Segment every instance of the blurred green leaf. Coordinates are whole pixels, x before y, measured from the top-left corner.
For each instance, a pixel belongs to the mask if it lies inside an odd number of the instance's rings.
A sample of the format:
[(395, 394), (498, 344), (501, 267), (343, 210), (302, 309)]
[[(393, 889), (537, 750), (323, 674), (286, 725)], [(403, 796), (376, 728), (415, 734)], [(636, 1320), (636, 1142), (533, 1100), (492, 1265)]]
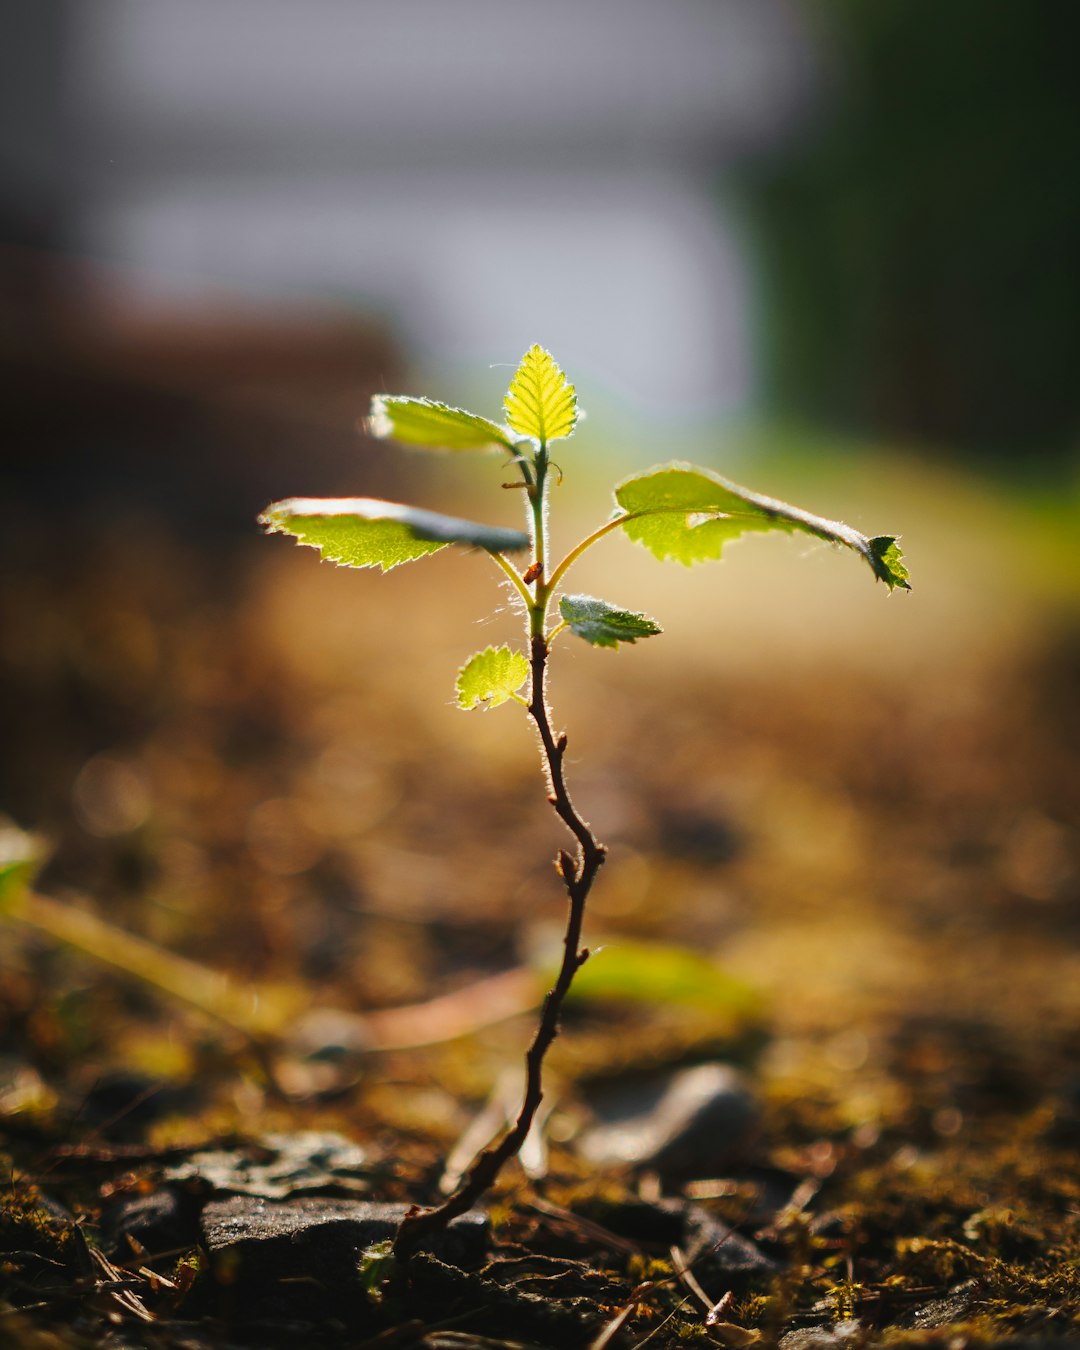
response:
[(701, 953), (682, 947), (621, 939), (595, 951), (576, 974), (569, 995), (569, 999), (628, 1001), (702, 1007), (726, 1011), (739, 1016), (749, 1016), (760, 1010), (761, 996), (752, 986), (728, 974)]
[(505, 397), (504, 404), (508, 423), (514, 431), (546, 443), (572, 435), (578, 418), (576, 392), (550, 354), (537, 344), (525, 353)]
[(528, 548), (529, 536), (518, 531), (488, 526), (400, 504), (373, 499), (317, 499), (295, 498), (271, 504), (258, 519), (267, 531), (290, 534), (304, 544), (317, 548), (323, 559), (350, 567), (380, 567), (384, 572), (403, 563), (415, 560), (453, 543), (475, 546), (496, 554)]
[(615, 648), (620, 642), (633, 643), (638, 639), (662, 633), (662, 629), (655, 621), (642, 614), (618, 608), (599, 598), (583, 595), (563, 595), (559, 603), (560, 612), (571, 632), (592, 645)]
[(43, 860), (45, 849), (40, 839), (24, 831), (8, 819), (0, 817), (0, 915), (14, 908)]
[(514, 441), (507, 429), (486, 418), (447, 404), (421, 397), (377, 395), (372, 400), (367, 428), (372, 437), (391, 438), (411, 445), (430, 449), (455, 451), (503, 448), (514, 449)]
[(853, 549), (889, 588), (910, 589), (907, 572), (894, 536), (881, 536), (871, 539), (841, 522), (818, 517), (790, 505), (743, 488), (710, 471), (675, 462), (625, 480), (615, 490), (616, 501), (627, 515), (622, 527), (630, 538), (644, 545), (660, 560), (674, 560), (689, 566), (700, 561), (720, 559), (725, 543), (746, 533), (778, 530), (789, 533), (800, 532)]
[(458, 706), (465, 711), (479, 706), (485, 710), (501, 705), (514, 696), (529, 677), (529, 663), (525, 656), (505, 646), (489, 647), (471, 657), (459, 671), (456, 686)]

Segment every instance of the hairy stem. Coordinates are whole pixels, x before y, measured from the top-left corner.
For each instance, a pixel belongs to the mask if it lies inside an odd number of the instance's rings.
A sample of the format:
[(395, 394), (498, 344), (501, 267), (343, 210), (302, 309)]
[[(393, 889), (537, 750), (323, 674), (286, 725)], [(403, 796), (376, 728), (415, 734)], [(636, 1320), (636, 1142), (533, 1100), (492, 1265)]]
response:
[(522, 599), (527, 607), (531, 607), (533, 600), (527, 588), (520, 575), (511, 563), (499, 553), (489, 551), (488, 555), (497, 566), (503, 571)]
[(533, 562), (530, 572), (535, 584), (535, 597), (529, 607), (529, 629), (530, 641), (535, 644), (536, 639), (543, 636), (551, 589), (546, 577), (547, 563), (547, 480), (548, 464), (546, 447), (542, 442), (537, 451), (535, 462), (535, 484), (529, 489), (530, 509), (530, 532), (533, 548)]
[(561, 849), (555, 866), (566, 888), (568, 907), (562, 959), (555, 982), (545, 998), (536, 1032), (525, 1056), (525, 1088), (517, 1119), (501, 1138), (479, 1154), (457, 1191), (436, 1208), (412, 1211), (401, 1223), (393, 1244), (398, 1256), (407, 1256), (433, 1235), (443, 1231), (452, 1219), (472, 1208), (494, 1183), (505, 1164), (520, 1153), (543, 1098), (542, 1075), (543, 1061), (558, 1033), (561, 1011), (574, 976), (590, 955), (581, 942), (586, 900), (607, 852), (574, 806), (566, 785), (564, 767), (567, 737), (553, 733), (546, 693), (546, 683), (550, 641), (543, 633), (551, 587), (543, 581), (542, 570), (546, 549), (544, 507), (546, 459), (540, 455), (537, 464), (537, 482), (532, 501), (535, 560), (539, 564), (535, 599), (530, 606), (530, 695), (527, 708), (539, 735), (551, 806), (577, 842), (576, 857)]

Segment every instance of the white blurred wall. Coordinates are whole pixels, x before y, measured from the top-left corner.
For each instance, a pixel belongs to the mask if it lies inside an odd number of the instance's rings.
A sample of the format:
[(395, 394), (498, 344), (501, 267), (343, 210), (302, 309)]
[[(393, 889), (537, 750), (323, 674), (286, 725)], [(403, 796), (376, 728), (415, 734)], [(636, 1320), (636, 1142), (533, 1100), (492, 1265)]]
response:
[(690, 416), (743, 409), (753, 392), (752, 299), (740, 240), (722, 198), (723, 170), (781, 141), (812, 106), (816, 84), (814, 50), (791, 0), (344, 0), (75, 0), (67, 6), (64, 75), (74, 188), (68, 232), (71, 247), (134, 268), (143, 287), (188, 303), (227, 292), (275, 301), (319, 297), (383, 314), (396, 324), (420, 362), (438, 371), (514, 360), (533, 339), (550, 346), (580, 379), (647, 418), (673, 401)]

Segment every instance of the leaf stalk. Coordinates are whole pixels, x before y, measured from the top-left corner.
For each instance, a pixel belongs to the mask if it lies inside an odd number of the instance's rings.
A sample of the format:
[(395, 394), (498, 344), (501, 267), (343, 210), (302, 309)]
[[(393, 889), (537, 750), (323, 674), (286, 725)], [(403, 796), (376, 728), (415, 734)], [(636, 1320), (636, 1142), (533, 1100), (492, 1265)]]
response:
[(629, 517), (626, 513), (620, 513), (587, 536), (566, 555), (556, 567), (550, 579), (550, 588), (554, 590), (569, 570), (590, 547), (615, 529), (623, 525)]

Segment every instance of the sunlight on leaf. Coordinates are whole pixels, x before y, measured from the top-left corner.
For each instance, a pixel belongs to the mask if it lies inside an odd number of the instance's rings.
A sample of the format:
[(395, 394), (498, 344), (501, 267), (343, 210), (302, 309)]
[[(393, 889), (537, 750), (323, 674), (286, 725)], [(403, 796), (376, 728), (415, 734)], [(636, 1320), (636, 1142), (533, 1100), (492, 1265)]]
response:
[(529, 663), (525, 656), (505, 646), (489, 647), (471, 657), (459, 671), (456, 684), (457, 704), (463, 710), (495, 708), (513, 698), (529, 676)]
[(7, 818), (0, 817), (0, 914), (14, 908), (43, 860), (44, 846), (40, 839), (24, 831)]
[(672, 945), (621, 939), (596, 951), (575, 976), (570, 997), (576, 999), (613, 1000), (702, 1007), (727, 1011), (739, 1016), (750, 1016), (760, 1010), (761, 997), (756, 989), (724, 971), (706, 957), (691, 949)]
[(483, 525), (404, 505), (372, 499), (317, 499), (295, 498), (271, 504), (258, 519), (267, 531), (294, 535), (301, 543), (317, 548), (323, 559), (351, 567), (378, 567), (384, 571), (427, 555), (453, 543), (477, 547), (497, 554), (528, 548), (529, 536), (518, 531)]
[(903, 556), (896, 536), (878, 536), (869, 539), (870, 550), (875, 561), (871, 564), (879, 578), (885, 580), (891, 589), (896, 586), (910, 590), (910, 574), (902, 560)]
[(584, 595), (563, 595), (559, 603), (560, 612), (570, 631), (592, 645), (615, 648), (619, 643), (633, 643), (639, 639), (659, 634), (663, 631), (655, 621), (642, 614), (618, 608), (601, 599)]
[(746, 533), (776, 530), (789, 533), (801, 532), (852, 549), (864, 559), (876, 576), (890, 588), (911, 589), (895, 536), (881, 536), (871, 539), (843, 523), (819, 517), (782, 502), (745, 489), (711, 472), (686, 464), (674, 463), (625, 480), (615, 490), (616, 501), (627, 515), (622, 527), (630, 538), (646, 546), (658, 559), (678, 561), (686, 565), (720, 558), (726, 543)]
[(379, 438), (391, 438), (407, 444), (429, 449), (456, 451), (471, 450), (514, 449), (514, 441), (506, 428), (473, 413), (431, 399), (403, 396), (376, 395), (372, 400), (367, 426), (370, 435)]
[(524, 356), (505, 396), (504, 403), (508, 423), (514, 431), (546, 443), (572, 435), (578, 418), (576, 392), (550, 354), (538, 345), (534, 345)]

